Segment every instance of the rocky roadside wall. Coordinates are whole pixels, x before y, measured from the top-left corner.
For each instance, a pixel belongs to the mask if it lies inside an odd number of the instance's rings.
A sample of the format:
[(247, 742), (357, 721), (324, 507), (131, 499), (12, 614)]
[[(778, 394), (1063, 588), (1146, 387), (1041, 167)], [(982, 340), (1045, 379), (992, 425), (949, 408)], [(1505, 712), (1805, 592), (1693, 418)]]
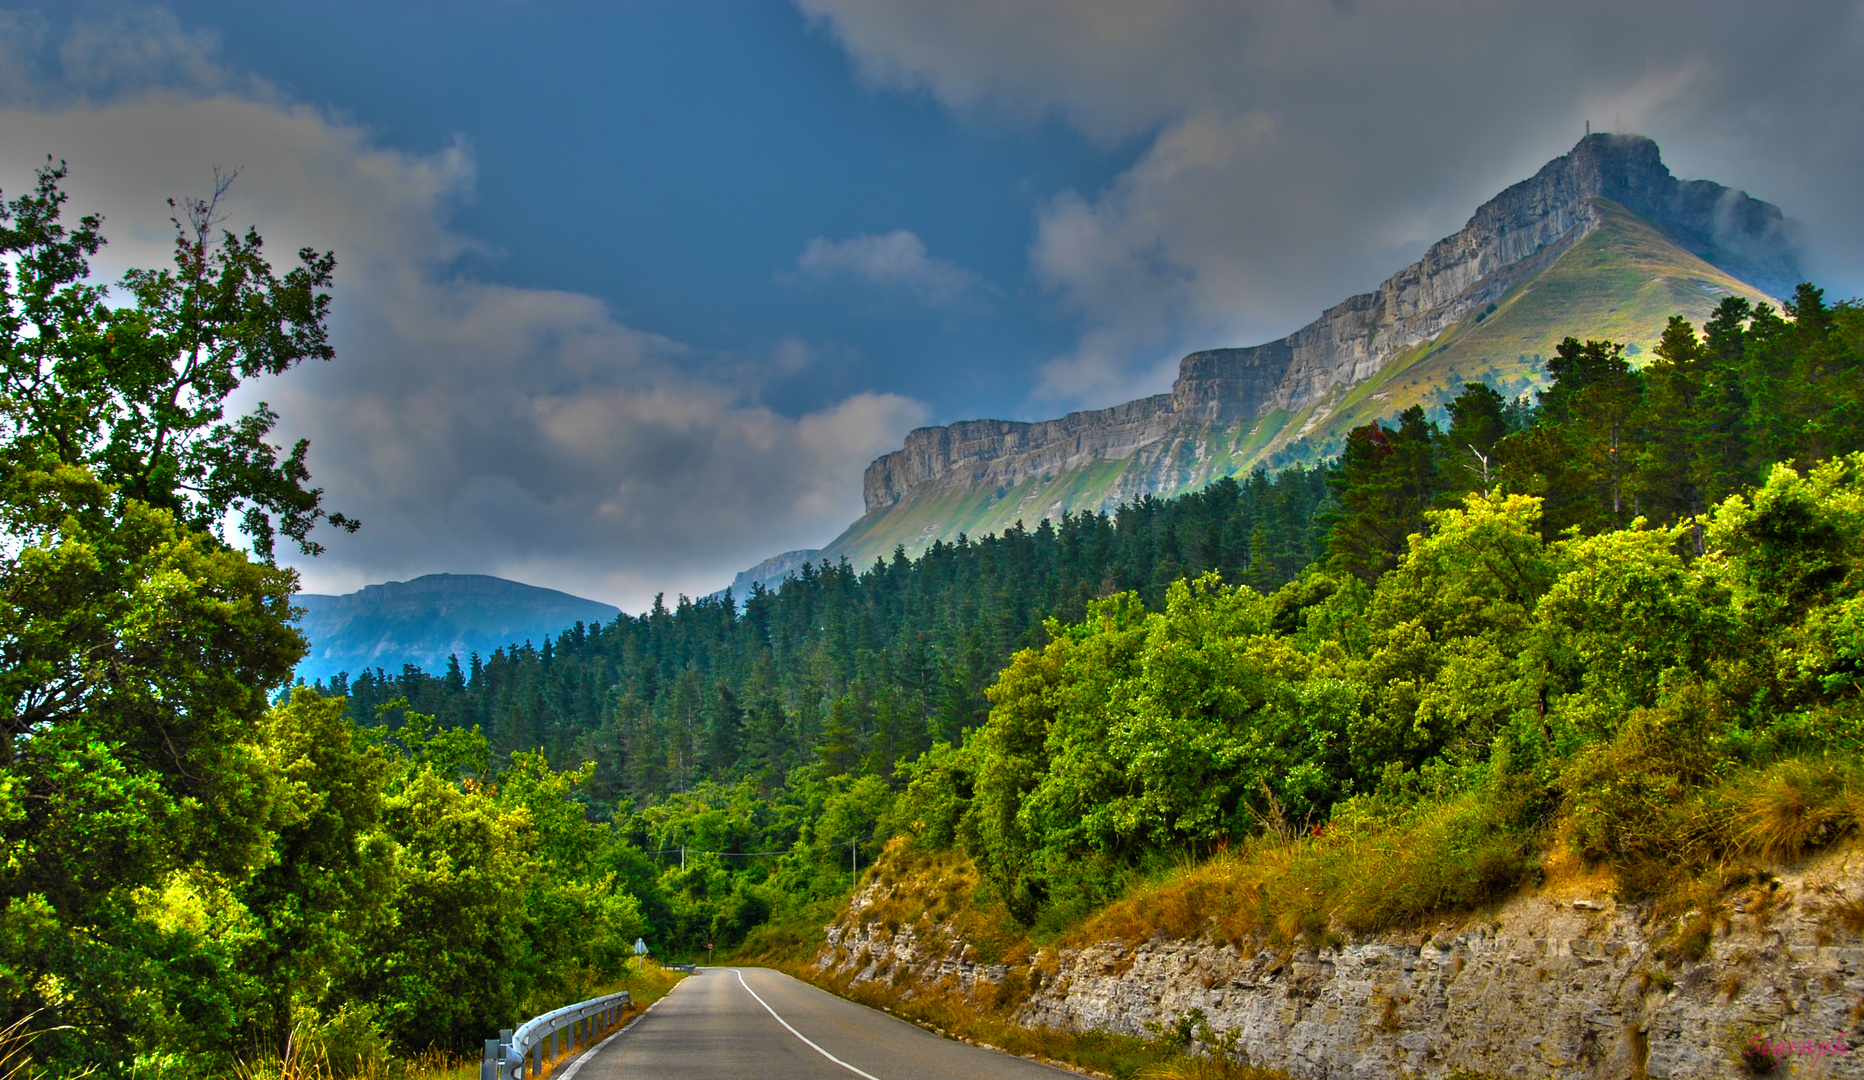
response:
[(1660, 963), (1652, 951), (1673, 927), (1646, 925), (1638, 908), (1568, 890), (1521, 896), (1494, 911), (1411, 933), (1378, 935), (1329, 947), (1282, 950), (1157, 939), (1133, 948), (1113, 942), (1041, 956), (1024, 968), (978, 961), (975, 950), (942, 928), (865, 924), (860, 911), (874, 900), (871, 887), (836, 927), (816, 965), (825, 972), (890, 982), (901, 995), (992, 988), (1014, 975), (1035, 988), (1014, 1016), (1024, 1025), (1148, 1035), (1201, 1015), (1210, 1037), (1233, 1046), (1233, 1057), (1305, 1078), (1448, 1078), (1460, 1071), (1503, 1077), (1689, 1080), (1751, 1076), (1740, 1050), (1754, 1038), (1795, 1044), (1773, 1075), (1864, 1078), (1864, 852), (1854, 846), (1725, 897), (1703, 959)]

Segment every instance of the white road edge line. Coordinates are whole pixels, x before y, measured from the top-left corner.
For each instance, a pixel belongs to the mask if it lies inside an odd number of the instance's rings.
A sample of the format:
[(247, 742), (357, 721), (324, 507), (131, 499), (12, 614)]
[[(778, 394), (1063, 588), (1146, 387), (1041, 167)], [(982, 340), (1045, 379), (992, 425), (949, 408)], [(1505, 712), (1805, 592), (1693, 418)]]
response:
[(588, 1060), (615, 1039), (624, 1034), (656, 1007), (661, 1002), (657, 1000), (621, 1028), (579, 1055), (555, 1080), (572, 1080), (576, 1074)]
[[(742, 986), (787, 1030), (808, 1046), (833, 1063), (867, 1080), (879, 1080), (870, 1074), (838, 1058), (799, 1032), (785, 1020), (766, 1002), (749, 987), (741, 971), (731, 968), (737, 976)], [(570, 1080), (567, 1076), (560, 1080)]]

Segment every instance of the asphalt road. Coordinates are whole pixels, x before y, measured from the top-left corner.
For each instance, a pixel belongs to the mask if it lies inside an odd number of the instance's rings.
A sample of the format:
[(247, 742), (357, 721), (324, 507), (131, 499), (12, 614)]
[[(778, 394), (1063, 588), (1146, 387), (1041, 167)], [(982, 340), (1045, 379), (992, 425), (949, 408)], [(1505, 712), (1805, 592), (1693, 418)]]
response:
[[(775, 971), (757, 968), (704, 968), (679, 983), (654, 1009), (578, 1064), (572, 1080), (686, 1080), (691, 1077), (712, 1080), (856, 1080), (921, 1080), (944, 1077), (972, 1080), (1054, 1080), (1075, 1075), (1045, 1065), (945, 1039), (893, 1017), (837, 997)], [(560, 1066), (553, 1080), (563, 1080), (568, 1064)]]

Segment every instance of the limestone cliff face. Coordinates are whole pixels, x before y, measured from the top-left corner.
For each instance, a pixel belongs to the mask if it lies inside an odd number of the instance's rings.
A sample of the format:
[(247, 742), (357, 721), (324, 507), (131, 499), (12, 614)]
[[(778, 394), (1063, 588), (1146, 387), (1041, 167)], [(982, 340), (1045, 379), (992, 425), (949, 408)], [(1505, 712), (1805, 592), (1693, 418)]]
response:
[(963, 421), (951, 425), (916, 429), (908, 434), (904, 447), (873, 462), (864, 473), (864, 498), (869, 512), (898, 501), (911, 488), (931, 480), (946, 486), (986, 486), (1013, 484), (1030, 475), (1072, 468), (1097, 460), (1121, 459), (1164, 438), (1179, 420), (1172, 395), (1156, 395), (1106, 409), (1071, 413), (1060, 419), (1034, 423), (994, 420)]
[(1771, 205), (1709, 181), (1679, 182), (1663, 164), (1656, 144), (1644, 137), (1597, 134), (1480, 207), (1462, 230), (1430, 247), (1422, 259), (1389, 278), (1372, 292), (1351, 297), (1287, 338), (1259, 346), (1201, 351), (1184, 357), (1171, 393), (1037, 423), (979, 420), (910, 432), (902, 449), (873, 461), (864, 474), (864, 495), (868, 513), (894, 505), (916, 488), (1012, 486), (1024, 479), (1104, 460), (1123, 460), (1165, 444), (1189, 425), (1247, 423), (1276, 410), (1292, 413), (1312, 405), (1331, 390), (1365, 381), (1398, 353), (1436, 337), (1548, 264), (1599, 226), (1598, 199), (1609, 200), (1654, 222), (1673, 243), (1779, 296), (1797, 280), (1782, 214)]

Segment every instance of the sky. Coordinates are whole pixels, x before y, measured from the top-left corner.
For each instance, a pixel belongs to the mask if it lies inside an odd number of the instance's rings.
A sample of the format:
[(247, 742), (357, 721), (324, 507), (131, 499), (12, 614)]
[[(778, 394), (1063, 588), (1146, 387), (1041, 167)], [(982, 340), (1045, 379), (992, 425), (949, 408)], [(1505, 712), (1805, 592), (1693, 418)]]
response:
[(0, 0), (0, 192), (19, 194), (48, 155), (68, 162), (73, 209), (104, 212), (109, 245), (92, 266), (100, 281), (167, 259), (169, 198), (206, 194), (216, 169), (238, 169), (227, 225), (259, 228), (281, 267), (305, 244), (337, 255), (332, 328), (337, 357), (240, 390), (280, 412), (279, 437), (311, 440), (310, 467), (328, 505), (364, 522), (316, 559), (287, 557), (311, 593), (439, 572), (491, 573), (643, 611), (657, 594), (707, 594), (765, 556), (825, 544), (862, 513), (861, 470), (916, 426), (977, 417), (1039, 419), (1166, 390), (1185, 351), (1280, 338), (1349, 294), (1367, 291), (1465, 222), (1478, 204), (1570, 148), (1586, 128), (1650, 134), (1677, 176), (1717, 180), (1779, 205), (1792, 222), (1807, 273), (1835, 298), (1864, 295), (1864, 3), (1196, 2), (1189, 0), (768, 0), (586, 3), (510, 0), (6, 4)]

